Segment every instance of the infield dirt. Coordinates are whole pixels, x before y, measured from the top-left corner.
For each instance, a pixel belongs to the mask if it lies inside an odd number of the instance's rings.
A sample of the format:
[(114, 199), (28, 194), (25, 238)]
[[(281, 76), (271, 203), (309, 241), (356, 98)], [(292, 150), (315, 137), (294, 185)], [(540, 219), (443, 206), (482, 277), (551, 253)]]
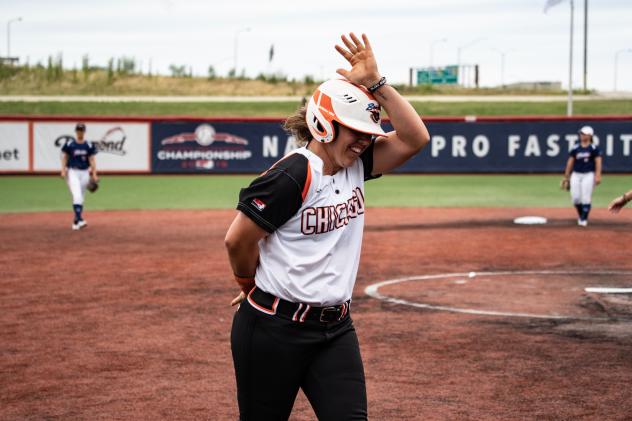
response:
[[(535, 419), (628, 419), (632, 411), (632, 328), (629, 299), (587, 295), (582, 288), (616, 282), (618, 286), (632, 286), (632, 276), (589, 275), (608, 271), (631, 272), (632, 211), (626, 208), (616, 217), (596, 208), (587, 229), (576, 226), (572, 209), (369, 209), (361, 263), (352, 308), (365, 365), (371, 420)], [(3, 214), (0, 225), (0, 420), (44, 419), (182, 419), (234, 420), (237, 414), (229, 335), (233, 311), (228, 302), (236, 294), (222, 241), (235, 211), (154, 211), (88, 212), (89, 227), (79, 232), (70, 231), (70, 213)], [(593, 317), (561, 320), (472, 315), (420, 309), (379, 301), (364, 294), (365, 287), (379, 281), (401, 277), (475, 271), (584, 271), (586, 275), (512, 275), (455, 282), (408, 282), (385, 288), (382, 292), (413, 301), (461, 307)], [(533, 214), (547, 217), (550, 223), (541, 227), (512, 225), (514, 217)], [(300, 393), (291, 420), (314, 420), (313, 411)]]

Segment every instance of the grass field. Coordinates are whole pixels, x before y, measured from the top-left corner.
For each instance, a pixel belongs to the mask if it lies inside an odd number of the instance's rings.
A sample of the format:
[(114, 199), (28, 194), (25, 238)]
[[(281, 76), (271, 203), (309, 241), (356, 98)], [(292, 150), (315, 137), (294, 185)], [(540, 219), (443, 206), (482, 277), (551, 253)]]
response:
[[(373, 207), (570, 207), (569, 195), (558, 189), (559, 175), (389, 175), (366, 184), (367, 205)], [(218, 209), (235, 207), (240, 187), (246, 186), (255, 176), (226, 176), (222, 175), (200, 176), (106, 176), (102, 177), (101, 190), (94, 195), (88, 194), (85, 207), (90, 210), (153, 209)], [(70, 207), (70, 195), (64, 182), (60, 177), (50, 176), (0, 176), (0, 212), (67, 211)], [(605, 207), (611, 199), (629, 189), (632, 184), (632, 176), (605, 175), (603, 183), (595, 190), (593, 201), (594, 207)]]
[[(296, 102), (267, 102), (183, 103), (132, 102), (120, 103), (88, 102), (0, 102), (0, 115), (102, 115), (135, 116), (183, 115), (205, 117), (232, 116), (287, 117), (300, 105)], [(484, 116), (505, 115), (566, 115), (566, 102), (560, 102), (433, 102), (411, 102), (421, 116), (453, 116), (476, 115)], [(574, 115), (611, 115), (632, 114), (632, 100), (596, 100), (594, 101), (579, 101), (574, 104)]]

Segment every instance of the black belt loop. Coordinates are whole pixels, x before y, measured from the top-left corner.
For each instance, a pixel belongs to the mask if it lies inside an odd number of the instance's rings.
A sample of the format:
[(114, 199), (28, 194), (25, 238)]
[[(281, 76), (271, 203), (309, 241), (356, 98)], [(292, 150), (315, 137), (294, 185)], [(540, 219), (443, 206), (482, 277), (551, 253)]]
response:
[(247, 298), (252, 307), (268, 315), (278, 315), (289, 319), (295, 322), (302, 323), (306, 321), (315, 321), (321, 323), (330, 323), (344, 320), (349, 314), (351, 299), (337, 306), (316, 307), (303, 303), (296, 303), (284, 300), (255, 287), (249, 294)]

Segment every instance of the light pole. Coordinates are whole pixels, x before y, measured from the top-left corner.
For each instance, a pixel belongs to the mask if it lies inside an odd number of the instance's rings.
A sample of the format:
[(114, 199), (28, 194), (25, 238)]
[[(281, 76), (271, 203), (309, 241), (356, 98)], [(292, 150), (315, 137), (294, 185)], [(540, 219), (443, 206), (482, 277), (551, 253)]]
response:
[(583, 55), (584, 53), (583, 60), (583, 89), (585, 93), (587, 90), (587, 53), (588, 31), (588, 0), (584, 0), (584, 38)]
[(238, 67), (238, 37), (240, 33), (244, 32), (248, 32), (252, 29), (249, 27), (237, 30), (235, 33), (234, 40), (234, 63), (235, 77), (237, 76), (238, 72), (237, 65)]
[(573, 116), (573, 74), (572, 70), (573, 64), (573, 47), (574, 25), (574, 0), (570, 0), (570, 37), (569, 60), (569, 84), (568, 89), (567, 112), (567, 116)]
[(7, 58), (9, 58), (11, 56), (10, 51), (10, 31), (11, 23), (15, 22), (19, 22), (22, 21), (22, 17), (18, 17), (10, 20), (7, 22)]
[(617, 90), (618, 67), (618, 63), (619, 55), (626, 52), (632, 53), (632, 49), (621, 49), (623, 50), (619, 50), (615, 53), (614, 60), (614, 92), (618, 91)]
[[(573, 48), (574, 26), (574, 0), (569, 0), (570, 10), (570, 31), (569, 64), (568, 92), (567, 109), (567, 116), (573, 116), (573, 74), (572, 70), (573, 66)], [(546, 13), (548, 9), (562, 2), (564, 0), (547, 0), (546, 5), (545, 3), (544, 13)], [(587, 0), (586, 2), (586, 12), (585, 21), (587, 25)]]
[(505, 69), (506, 55), (513, 50), (503, 51), (499, 49), (495, 48), (491, 49), (499, 53), (501, 58), (500, 64), (501, 68), (501, 85), (504, 89), (505, 85)]
[(436, 40), (432, 41), (430, 45), (430, 49), (429, 66), (432, 67), (433, 65), (434, 45), (439, 43), (446, 42), (447, 42), (447, 38), (443, 38)]
[(474, 40), (457, 48), (457, 75), (458, 79), (460, 79), (461, 69), (461, 55), (462, 51), (468, 48), (484, 39), (485, 38), (478, 38)]

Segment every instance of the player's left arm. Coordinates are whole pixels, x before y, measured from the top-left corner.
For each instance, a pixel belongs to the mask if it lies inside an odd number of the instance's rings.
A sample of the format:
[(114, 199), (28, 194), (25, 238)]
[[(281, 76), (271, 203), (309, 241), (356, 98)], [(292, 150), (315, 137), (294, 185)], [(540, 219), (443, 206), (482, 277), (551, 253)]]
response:
[(400, 166), (416, 154), (430, 142), (430, 136), (428, 130), (420, 117), (410, 103), (403, 98), (394, 88), (388, 85), (383, 85), (374, 95), (378, 102), (387, 112), (394, 130), (377, 139), (375, 143), (373, 161), (373, 175), (386, 173)]
[[(430, 135), (424, 123), (413, 107), (392, 87), (385, 84), (373, 93), (378, 103), (386, 111), (395, 130), (376, 140), (373, 157), (373, 175), (385, 173), (401, 165), (421, 150), (430, 141)], [(361, 41), (351, 32), (349, 40), (344, 34), (341, 38), (346, 48), (336, 45), (336, 49), (352, 66), (351, 70), (339, 69), (336, 72), (353, 82), (369, 88), (379, 82), (381, 78), (371, 46), (367, 36), (363, 33)]]
[(98, 175), (97, 171), (95, 155), (90, 155), (89, 158), (90, 170), (91, 176), (94, 180), (94, 181), (98, 182)]
[(595, 185), (599, 185), (601, 183), (602, 167), (602, 158), (601, 156), (597, 156), (596, 158), (595, 156)]

